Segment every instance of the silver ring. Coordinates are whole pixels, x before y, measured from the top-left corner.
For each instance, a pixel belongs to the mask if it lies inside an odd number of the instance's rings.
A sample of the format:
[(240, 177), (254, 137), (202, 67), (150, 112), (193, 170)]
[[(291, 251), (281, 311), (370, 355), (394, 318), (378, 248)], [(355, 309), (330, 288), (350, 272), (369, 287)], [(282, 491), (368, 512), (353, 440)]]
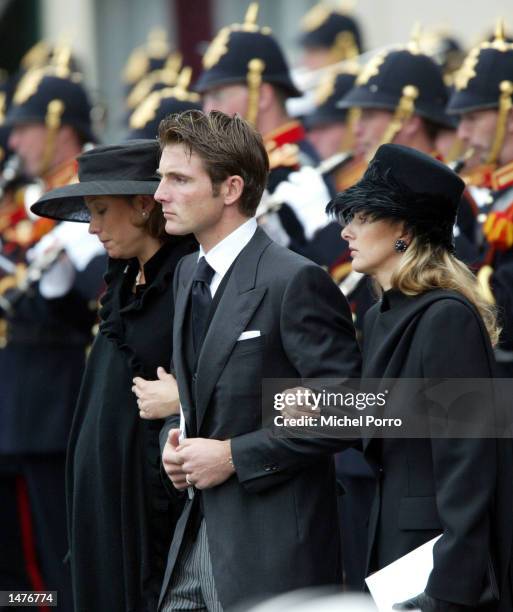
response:
[(190, 481), (189, 476), (187, 473), (185, 477), (186, 482), (189, 486), (193, 486), (193, 483)]

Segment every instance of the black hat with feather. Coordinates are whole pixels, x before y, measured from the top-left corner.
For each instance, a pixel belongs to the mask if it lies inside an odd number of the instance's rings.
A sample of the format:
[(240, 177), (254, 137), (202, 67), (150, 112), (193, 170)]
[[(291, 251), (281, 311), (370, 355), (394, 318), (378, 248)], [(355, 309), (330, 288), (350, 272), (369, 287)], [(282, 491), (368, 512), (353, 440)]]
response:
[(357, 212), (363, 212), (373, 220), (386, 219), (400, 221), (405, 224), (405, 229), (422, 241), (453, 251), (453, 230), (459, 203), (465, 185), (461, 178), (440, 161), (415, 149), (396, 144), (386, 144), (379, 147), (363, 177), (357, 184), (345, 191), (338, 194), (327, 206), (327, 212), (336, 215), (342, 225), (348, 224)]

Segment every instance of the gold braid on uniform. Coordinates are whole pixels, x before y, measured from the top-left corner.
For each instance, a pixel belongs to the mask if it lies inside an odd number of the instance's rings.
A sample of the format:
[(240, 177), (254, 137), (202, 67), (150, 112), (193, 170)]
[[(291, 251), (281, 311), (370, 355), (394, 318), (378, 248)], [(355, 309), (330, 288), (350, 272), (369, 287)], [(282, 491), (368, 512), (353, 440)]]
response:
[(494, 139), (490, 152), (486, 161), (487, 164), (495, 164), (503, 146), (505, 140), (507, 119), (512, 106), (513, 82), (504, 80), (500, 84), (500, 91), (498, 116)]
[(262, 75), (265, 69), (265, 61), (254, 57), (248, 64), (247, 82), (248, 84), (248, 104), (246, 116), (247, 121), (255, 127), (258, 116), (258, 109), (260, 97), (260, 90), (262, 82)]
[(44, 152), (40, 170), (40, 175), (45, 174), (49, 167), (53, 158), (55, 150), (55, 144), (57, 133), (61, 125), (61, 121), (62, 115), (65, 109), (65, 106), (62, 100), (55, 99), (48, 104), (45, 122), (47, 129), (47, 133)]
[(411, 118), (415, 111), (415, 101), (419, 94), (418, 88), (412, 85), (406, 85), (402, 91), (402, 95), (396, 108), (394, 115), (385, 131), (381, 141), (378, 146), (392, 142), (403, 126), (406, 121)]

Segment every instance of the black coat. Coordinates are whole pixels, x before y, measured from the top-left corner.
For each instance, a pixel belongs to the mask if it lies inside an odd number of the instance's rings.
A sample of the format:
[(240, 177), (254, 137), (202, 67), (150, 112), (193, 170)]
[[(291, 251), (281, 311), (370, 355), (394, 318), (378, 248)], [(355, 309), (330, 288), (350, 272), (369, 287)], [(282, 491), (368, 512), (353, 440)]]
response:
[[(491, 439), (433, 439), (371, 439), (364, 442), (365, 455), (374, 467), (379, 478), (377, 493), (370, 521), (369, 546), (370, 569), (380, 569), (439, 534), (444, 534), (434, 547), (434, 566), (425, 590), (433, 597), (463, 605), (476, 605), (489, 579), (489, 560), (492, 555), (495, 576), (504, 593), (500, 610), (511, 610), (510, 585), (506, 574), (510, 555), (512, 499), (511, 442)], [(415, 297), (408, 297), (396, 291), (390, 291), (367, 313), (364, 331), (364, 377), (426, 379), (451, 378), (490, 378), (493, 374), (493, 353), (486, 330), (475, 308), (458, 293), (437, 290)]]
[(168, 368), (171, 356), (173, 311), (171, 285), (175, 267), (182, 256), (191, 251), (190, 242), (184, 242), (177, 246), (165, 245), (145, 266), (146, 288), (134, 297), (131, 291), (138, 268), (137, 261), (111, 260), (106, 277), (108, 288), (102, 300), (100, 332), (96, 337), (87, 363), (70, 437), (66, 475), (70, 553), (76, 612), (109, 611), (116, 612), (155, 610), (168, 546), (178, 509), (176, 502), (170, 501), (162, 487), (159, 471), (158, 433), (163, 422), (140, 420), (135, 395), (131, 392), (132, 378), (137, 375), (155, 380), (157, 366)]
[[(338, 539), (334, 466), (331, 454), (345, 445), (342, 440), (315, 439), (303, 440), (281, 439), (262, 425), (262, 380), (268, 378), (322, 378), (359, 377), (360, 357), (347, 302), (325, 271), (304, 258), (273, 243), (260, 228), (237, 259), (211, 322), (199, 355), (196, 374), (188, 371), (186, 316), (197, 257), (192, 255), (182, 260), (175, 276), (174, 364), (188, 433), (193, 436), (196, 422), (199, 438), (230, 439), (236, 474), (220, 485), (201, 492), (213, 572), (219, 598), (224, 608), (252, 598), (304, 587), (338, 582)], [(164, 593), (173, 571), (191, 504), (187, 503), (179, 523), (170, 552), (163, 589)], [(244, 330), (260, 331), (260, 337), (237, 341)], [(191, 384), (195, 387), (195, 404), (192, 400)]]

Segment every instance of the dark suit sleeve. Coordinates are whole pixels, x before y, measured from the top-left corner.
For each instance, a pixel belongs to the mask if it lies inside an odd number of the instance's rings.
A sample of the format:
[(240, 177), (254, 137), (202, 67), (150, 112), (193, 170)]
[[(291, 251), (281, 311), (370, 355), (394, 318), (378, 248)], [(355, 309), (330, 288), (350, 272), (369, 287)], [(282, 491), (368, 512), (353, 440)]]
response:
[[(431, 573), (426, 590), (429, 595), (438, 599), (470, 605), (475, 603), (481, 593), (489, 559), (490, 543), (490, 507), (495, 484), (496, 464), (495, 440), (488, 439), (451, 438), (434, 437), (431, 441), (437, 507), (444, 534), (434, 547), (434, 568)], [(478, 321), (476, 313), (462, 303), (445, 299), (432, 307), (419, 327), (422, 344), (424, 378), (490, 378), (491, 367), (485, 332)], [(462, 410), (485, 411), (490, 409), (478, 397), (462, 393), (461, 397), (453, 397), (449, 406), (449, 415), (457, 416)]]
[[(360, 373), (360, 354), (348, 305), (344, 297), (328, 275), (319, 266), (311, 265), (300, 269), (289, 282), (284, 294), (280, 314), (281, 337), (286, 354), (302, 378), (357, 378)], [(264, 428), (232, 439), (232, 454), (238, 479), (248, 491), (259, 492), (286, 480), (304, 466), (309, 465), (322, 457), (345, 448), (352, 443), (341, 439), (288, 439), (275, 437), (270, 429)]]

